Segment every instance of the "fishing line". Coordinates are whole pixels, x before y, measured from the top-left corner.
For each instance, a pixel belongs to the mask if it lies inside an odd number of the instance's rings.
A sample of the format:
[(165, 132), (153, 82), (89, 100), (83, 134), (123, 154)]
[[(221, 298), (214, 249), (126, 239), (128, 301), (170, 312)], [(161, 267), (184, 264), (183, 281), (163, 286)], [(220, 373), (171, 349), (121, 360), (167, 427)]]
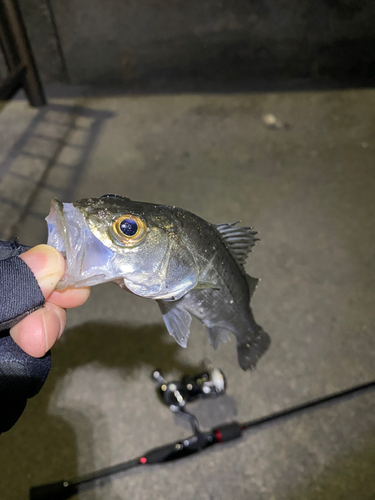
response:
[(89, 486), (93, 482), (136, 467), (174, 461), (199, 452), (214, 445), (224, 443), (241, 437), (244, 432), (277, 421), (308, 412), (325, 404), (336, 403), (346, 400), (352, 397), (367, 393), (375, 389), (375, 380), (362, 384), (273, 413), (260, 418), (241, 423), (233, 422), (219, 425), (209, 431), (202, 432), (194, 415), (186, 411), (185, 404), (198, 398), (216, 397), (225, 393), (226, 381), (223, 372), (208, 364), (204, 372), (194, 377), (184, 376), (181, 381), (167, 382), (159, 370), (154, 370), (153, 377), (159, 385), (159, 392), (164, 404), (181, 417), (189, 421), (195, 433), (191, 437), (155, 448), (137, 458), (91, 473), (69, 480), (65, 480), (31, 488), (29, 500), (66, 500), (77, 494), (79, 489)]

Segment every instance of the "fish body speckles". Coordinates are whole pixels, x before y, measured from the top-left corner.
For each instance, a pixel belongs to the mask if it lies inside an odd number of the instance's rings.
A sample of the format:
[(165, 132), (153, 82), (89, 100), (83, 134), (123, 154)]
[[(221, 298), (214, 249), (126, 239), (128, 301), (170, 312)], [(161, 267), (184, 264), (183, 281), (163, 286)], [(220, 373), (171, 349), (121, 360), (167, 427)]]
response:
[(215, 349), (220, 342), (228, 340), (230, 332), (236, 336), (239, 365), (245, 370), (253, 368), (270, 343), (269, 337), (255, 321), (249, 304), (258, 280), (247, 275), (244, 269), (245, 260), (256, 240), (256, 234), (251, 228), (239, 227), (237, 223), (214, 225), (181, 208), (132, 201), (127, 198), (111, 195), (100, 198), (84, 199), (71, 204), (63, 204), (54, 199), (47, 221), (49, 226), (49, 243), (65, 254), (67, 261), (67, 270), (59, 286), (90, 286), (112, 280), (134, 294), (157, 300), (166, 325), (169, 332), (181, 346), (186, 346), (190, 330), (191, 316), (195, 317), (205, 324), (209, 341)]

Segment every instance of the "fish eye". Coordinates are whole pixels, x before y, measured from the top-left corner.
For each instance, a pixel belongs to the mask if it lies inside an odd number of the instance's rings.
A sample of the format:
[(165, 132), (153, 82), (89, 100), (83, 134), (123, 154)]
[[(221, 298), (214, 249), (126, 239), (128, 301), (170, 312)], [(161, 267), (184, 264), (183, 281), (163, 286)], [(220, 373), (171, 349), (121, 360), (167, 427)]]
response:
[(120, 222), (119, 227), (120, 230), (125, 236), (132, 237), (138, 232), (138, 226), (137, 222), (133, 219), (127, 218), (129, 219), (124, 219)]
[(116, 218), (112, 224), (112, 233), (120, 244), (127, 245), (133, 245), (140, 242), (145, 236), (147, 231), (147, 227), (144, 221), (140, 217), (133, 215), (126, 214)]

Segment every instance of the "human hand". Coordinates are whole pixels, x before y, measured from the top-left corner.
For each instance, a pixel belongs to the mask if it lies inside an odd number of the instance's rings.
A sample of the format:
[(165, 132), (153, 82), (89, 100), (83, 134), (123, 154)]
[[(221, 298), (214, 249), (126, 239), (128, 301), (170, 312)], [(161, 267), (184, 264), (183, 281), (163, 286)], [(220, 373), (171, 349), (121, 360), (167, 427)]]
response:
[(80, 306), (89, 298), (90, 288), (67, 289), (60, 291), (55, 290), (57, 284), (63, 276), (65, 268), (65, 261), (62, 255), (53, 247), (46, 245), (39, 245), (25, 252), (19, 256), (30, 268), (37, 280), (46, 301), (45, 306), (28, 315), (10, 330), (10, 334), (16, 343), (28, 354), (34, 357), (42, 357), (54, 344), (61, 336), (65, 328), (66, 320), (65, 308), (72, 308)]

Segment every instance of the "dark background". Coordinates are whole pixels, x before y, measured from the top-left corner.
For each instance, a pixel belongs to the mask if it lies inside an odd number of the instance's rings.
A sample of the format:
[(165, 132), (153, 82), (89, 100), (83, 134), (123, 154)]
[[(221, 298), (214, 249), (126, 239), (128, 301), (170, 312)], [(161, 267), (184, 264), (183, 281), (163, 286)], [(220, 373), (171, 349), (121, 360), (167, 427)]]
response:
[(375, 3), (371, 0), (204, 0), (128, 0), (19, 0), (39, 67), (44, 81), (63, 81), (76, 84), (89, 83), (129, 83), (144, 80), (147, 84), (168, 85), (174, 80), (193, 78), (196, 86), (201, 78), (227, 82), (249, 77), (258, 78), (333, 78), (340, 81), (360, 80), (364, 83), (374, 75), (375, 59), (374, 41), (375, 35)]

